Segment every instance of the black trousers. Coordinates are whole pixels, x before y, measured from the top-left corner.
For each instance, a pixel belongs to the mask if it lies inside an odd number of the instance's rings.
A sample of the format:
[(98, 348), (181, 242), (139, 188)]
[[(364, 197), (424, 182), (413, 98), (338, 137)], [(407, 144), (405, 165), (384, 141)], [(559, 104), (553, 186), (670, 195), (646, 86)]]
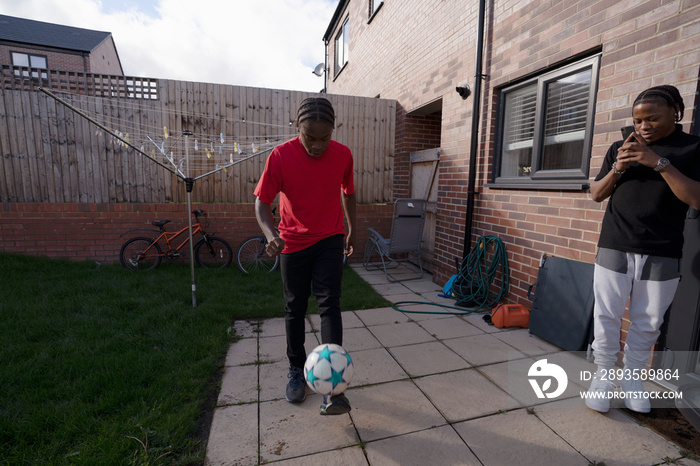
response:
[(285, 320), (287, 344), (287, 355), (291, 366), (303, 368), (306, 359), (305, 342), (305, 318), (308, 306), (308, 301), (312, 290), (317, 300), (321, 321), (321, 333), (322, 343), (331, 343), (342, 345), (343, 329), (340, 308), (341, 285), (343, 269), (344, 235), (335, 235), (324, 239), (304, 250), (280, 255), (280, 264), (283, 282), (285, 304)]

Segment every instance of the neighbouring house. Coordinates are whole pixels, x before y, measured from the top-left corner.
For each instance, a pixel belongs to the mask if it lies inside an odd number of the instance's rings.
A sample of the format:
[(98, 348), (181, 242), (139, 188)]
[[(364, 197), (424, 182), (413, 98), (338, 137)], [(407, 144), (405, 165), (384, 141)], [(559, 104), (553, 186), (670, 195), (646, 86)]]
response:
[[(700, 2), (687, 0), (573, 1), (485, 0), (469, 2), (404, 0), (340, 0), (325, 33), (327, 92), (397, 100), (394, 197), (427, 197), (431, 202), (432, 224), (425, 225), (434, 239), (424, 242), (436, 282), (442, 284), (457, 271), (455, 265), (480, 235), (497, 235), (506, 243), (511, 270), (511, 300), (528, 305), (527, 289), (535, 282), (542, 254), (593, 263), (605, 204), (591, 201), (588, 182), (597, 175), (608, 146), (621, 138), (620, 128), (631, 123), (631, 104), (640, 91), (655, 85), (672, 84), (680, 89), (686, 105), (683, 129), (697, 134), (700, 126), (697, 113), (700, 66)], [(678, 338), (680, 348), (698, 350), (697, 325), (700, 316), (697, 307), (688, 310), (691, 331)], [(686, 243), (700, 243), (700, 238), (689, 238)]]
[(33, 77), (38, 78), (40, 73), (45, 74), (41, 70), (54, 70), (115, 75), (124, 75), (123, 71), (114, 41), (111, 33), (67, 26), (2, 15), (0, 15), (0, 64), (31, 68)]

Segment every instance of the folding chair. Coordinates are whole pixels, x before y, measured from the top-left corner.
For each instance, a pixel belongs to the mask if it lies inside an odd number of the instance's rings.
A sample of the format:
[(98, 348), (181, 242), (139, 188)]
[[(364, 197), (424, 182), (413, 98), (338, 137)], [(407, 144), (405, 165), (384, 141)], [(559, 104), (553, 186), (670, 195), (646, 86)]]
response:
[[(422, 199), (397, 199), (394, 204), (391, 237), (385, 240), (375, 229), (369, 228), (369, 236), (363, 259), (363, 265), (367, 270), (371, 267), (383, 268), (388, 281), (394, 282), (417, 279), (423, 277), (423, 269), (421, 259), (421, 247), (423, 230), (425, 219), (427, 201)], [(420, 275), (396, 279), (390, 277), (387, 269), (397, 267), (403, 262), (411, 261), (416, 259), (420, 270)], [(379, 255), (381, 262), (370, 262), (371, 256)]]

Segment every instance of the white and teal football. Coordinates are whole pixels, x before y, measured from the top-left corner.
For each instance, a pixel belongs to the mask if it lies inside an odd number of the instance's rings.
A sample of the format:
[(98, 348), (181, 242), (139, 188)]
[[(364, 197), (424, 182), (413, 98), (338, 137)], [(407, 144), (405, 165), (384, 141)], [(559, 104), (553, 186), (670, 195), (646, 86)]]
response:
[(315, 392), (324, 396), (329, 395), (337, 395), (345, 391), (353, 378), (354, 370), (354, 366), (351, 357), (341, 346), (334, 344), (322, 344), (315, 348), (308, 356), (305, 363), (304, 370), (305, 378), (308, 386)]

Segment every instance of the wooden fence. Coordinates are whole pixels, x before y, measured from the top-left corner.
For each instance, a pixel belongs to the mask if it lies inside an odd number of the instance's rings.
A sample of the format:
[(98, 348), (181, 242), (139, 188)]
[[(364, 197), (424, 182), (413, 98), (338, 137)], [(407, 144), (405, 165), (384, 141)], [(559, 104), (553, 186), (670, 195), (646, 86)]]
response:
[[(197, 179), (192, 194), (194, 200), (204, 203), (246, 203), (254, 201), (253, 191), (271, 147), (296, 135), (294, 120), (298, 104), (311, 93), (215, 84), (26, 69), (2, 65), (0, 95), (0, 202), (101, 203), (140, 203), (183, 202), (186, 198), (185, 182), (152, 160)], [(392, 202), (392, 190), (396, 105), (394, 101), (350, 96), (325, 95), (333, 104), (337, 114), (334, 138), (350, 147), (354, 156), (358, 203)], [(188, 154), (195, 172), (184, 173), (182, 153)], [(66, 106), (62, 101), (103, 125), (107, 132)], [(50, 90), (59, 100), (41, 92), (40, 88)]]

